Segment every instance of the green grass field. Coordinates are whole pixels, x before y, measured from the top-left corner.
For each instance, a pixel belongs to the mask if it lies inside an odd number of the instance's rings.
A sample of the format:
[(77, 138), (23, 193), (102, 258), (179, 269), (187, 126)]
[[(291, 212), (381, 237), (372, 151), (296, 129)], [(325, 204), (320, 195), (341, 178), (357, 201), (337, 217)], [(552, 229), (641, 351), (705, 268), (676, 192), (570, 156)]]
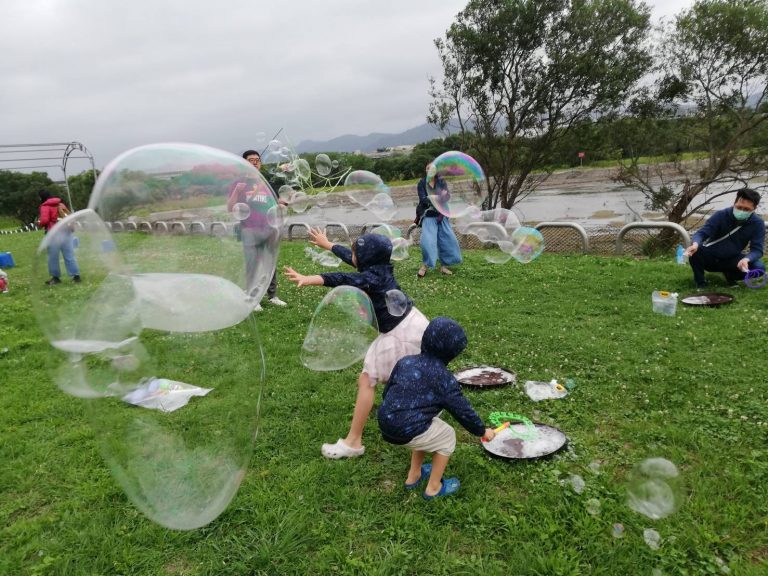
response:
[[(690, 271), (672, 261), (546, 254), (530, 264), (488, 265), (479, 251), (465, 252), (465, 262), (452, 277), (430, 274), (418, 281), (419, 249), (394, 266), (401, 285), (425, 314), (452, 316), (466, 328), (470, 346), (450, 367), (484, 363), (508, 367), (523, 381), (575, 378), (576, 386), (567, 398), (533, 403), (519, 386), (465, 393), (483, 418), (493, 411), (516, 412), (561, 428), (570, 438), (569, 449), (547, 460), (515, 463), (488, 458), (476, 439), (459, 427), (457, 448), (447, 471), (463, 482), (458, 496), (430, 503), (402, 488), (410, 453), (381, 440), (374, 417), (367, 424), (363, 458), (332, 462), (320, 456), (319, 445), (344, 435), (350, 420), (359, 365), (337, 372), (309, 372), (299, 362), (299, 351), (313, 311), (327, 291), (322, 288), (297, 289), (282, 278), (279, 295), (290, 304), (286, 309), (268, 306), (256, 318), (267, 359), (260, 431), (246, 476), (228, 508), (208, 526), (188, 532), (168, 530), (146, 519), (121, 491), (99, 452), (96, 433), (88, 422), (86, 402), (60, 392), (46, 366), (52, 350), (37, 324), (31, 287), (33, 254), (43, 234), (25, 233), (0, 238), (0, 251), (12, 251), (17, 266), (9, 270), (10, 293), (0, 295), (0, 372), (2, 379), (0, 406), (0, 574), (71, 575), (413, 574), (534, 575), (648, 574), (768, 574), (768, 395), (765, 372), (768, 290), (729, 289), (736, 302), (720, 309), (679, 307), (674, 318), (652, 313), (652, 290), (691, 291)], [(655, 522), (632, 511), (625, 503), (627, 473), (642, 459), (657, 456), (669, 459), (679, 467), (686, 487), (679, 512)], [(283, 243), (279, 262), (313, 274), (321, 270), (303, 256), (304, 243)], [(582, 475), (587, 486), (580, 495), (560, 482), (571, 474)], [(642, 539), (645, 528), (657, 529), (663, 541), (654, 551)], [(242, 347), (224, 339), (225, 353), (236, 364)], [(75, 288), (66, 283), (49, 289), (53, 297)], [(600, 500), (599, 515), (586, 511), (590, 499)], [(611, 536), (614, 523), (624, 524), (623, 539)], [(726, 289), (721, 278), (710, 277), (713, 290)]]

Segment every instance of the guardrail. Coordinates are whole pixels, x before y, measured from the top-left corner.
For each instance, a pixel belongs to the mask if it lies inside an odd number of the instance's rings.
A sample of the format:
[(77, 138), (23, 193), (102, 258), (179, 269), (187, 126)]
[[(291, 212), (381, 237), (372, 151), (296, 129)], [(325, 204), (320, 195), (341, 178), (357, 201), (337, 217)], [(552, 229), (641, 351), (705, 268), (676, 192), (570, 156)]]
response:
[(623, 254), (623, 239), (627, 232), (630, 230), (638, 228), (645, 229), (664, 228), (674, 230), (683, 238), (684, 246), (687, 247), (691, 244), (690, 236), (683, 226), (679, 224), (666, 221), (662, 222), (635, 222), (627, 224), (619, 231), (615, 247), (615, 253), (619, 255)]
[(541, 222), (535, 226), (535, 230), (540, 230), (543, 228), (571, 228), (577, 231), (581, 237), (582, 241), (582, 249), (583, 253), (588, 253), (590, 249), (588, 236), (586, 230), (578, 223), (567, 222), (545, 221), (546, 222)]

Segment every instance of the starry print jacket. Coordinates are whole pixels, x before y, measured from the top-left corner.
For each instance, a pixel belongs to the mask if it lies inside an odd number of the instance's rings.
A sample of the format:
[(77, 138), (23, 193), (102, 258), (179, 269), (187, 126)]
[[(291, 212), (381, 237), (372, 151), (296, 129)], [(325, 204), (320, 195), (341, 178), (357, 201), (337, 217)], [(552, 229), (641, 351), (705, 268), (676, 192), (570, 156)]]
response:
[(457, 381), (446, 365), (466, 347), (467, 339), (464, 331), (458, 323), (449, 318), (439, 317), (430, 322), (423, 335), (420, 354), (407, 356), (397, 362), (383, 393), (383, 400), (377, 414), (380, 429), (385, 440), (395, 444), (405, 444), (426, 431), (430, 427), (432, 419), (445, 409), (465, 428), (474, 435), (481, 436), (485, 433), (485, 425), (464, 396)]

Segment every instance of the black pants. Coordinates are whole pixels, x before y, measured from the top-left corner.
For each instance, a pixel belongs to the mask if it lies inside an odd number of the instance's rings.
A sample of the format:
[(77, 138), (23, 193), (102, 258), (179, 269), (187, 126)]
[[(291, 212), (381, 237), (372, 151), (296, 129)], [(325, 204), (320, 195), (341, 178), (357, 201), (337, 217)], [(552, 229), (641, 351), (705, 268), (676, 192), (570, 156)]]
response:
[[(728, 258), (720, 258), (716, 257), (705, 247), (700, 247), (689, 259), (689, 263), (692, 269), (696, 285), (701, 286), (706, 284), (704, 271), (719, 272), (723, 273), (728, 283), (734, 283), (744, 278), (744, 273), (737, 268), (737, 264), (745, 256), (741, 254)], [(749, 264), (749, 270), (758, 269), (765, 271), (765, 266), (761, 260)]]

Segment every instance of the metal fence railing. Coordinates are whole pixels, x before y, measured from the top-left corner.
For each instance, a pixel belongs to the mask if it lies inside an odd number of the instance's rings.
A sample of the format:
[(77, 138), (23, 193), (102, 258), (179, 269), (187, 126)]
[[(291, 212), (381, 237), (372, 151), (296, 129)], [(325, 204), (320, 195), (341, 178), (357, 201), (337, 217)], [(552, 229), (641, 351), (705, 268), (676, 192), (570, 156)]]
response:
[[(690, 245), (690, 238), (686, 230), (677, 223), (655, 222), (635, 222), (622, 227), (616, 226), (584, 225), (572, 222), (542, 222), (535, 225), (544, 238), (546, 252), (563, 253), (586, 253), (602, 255), (643, 255), (647, 249), (647, 245), (655, 239), (663, 229), (672, 230), (679, 238), (679, 243), (685, 246)], [(220, 236), (234, 233), (234, 224), (229, 222), (205, 222), (155, 221), (151, 223), (144, 221), (138, 223), (117, 221), (106, 223), (114, 233), (137, 232), (159, 234), (204, 234)], [(348, 225), (338, 222), (326, 223), (326, 233), (331, 241), (346, 243), (382, 224), (378, 221), (356, 225)], [(284, 226), (283, 241), (307, 241), (310, 225), (303, 222), (293, 222)], [(398, 229), (403, 237), (410, 239), (413, 245), (419, 245), (421, 228), (409, 222), (389, 223), (391, 227)], [(463, 250), (483, 249), (492, 246), (471, 233), (455, 234)]]

